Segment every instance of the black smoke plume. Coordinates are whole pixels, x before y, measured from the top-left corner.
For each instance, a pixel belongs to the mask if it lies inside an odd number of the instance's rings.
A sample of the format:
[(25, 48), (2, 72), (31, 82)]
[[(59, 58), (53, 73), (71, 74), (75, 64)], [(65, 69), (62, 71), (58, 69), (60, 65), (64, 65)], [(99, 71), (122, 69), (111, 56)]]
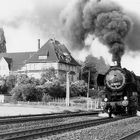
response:
[(128, 34), (131, 27), (131, 21), (128, 16), (126, 16), (120, 6), (113, 2), (111, 2), (107, 0), (78, 0), (75, 4), (71, 5), (71, 8), (69, 5), (69, 10), (64, 10), (62, 14), (62, 21), (64, 29), (64, 34), (67, 39), (69, 39), (69, 42), (73, 48), (77, 49), (81, 49), (85, 47), (85, 40), (89, 34), (94, 35), (104, 44), (109, 47), (110, 51), (112, 55), (112, 60), (118, 62), (118, 64), (120, 63), (122, 55), (124, 54), (125, 46), (125, 39)]
[(140, 19), (138, 15), (133, 13), (127, 12), (128, 16), (129, 15), (133, 22), (132, 28), (129, 33), (126, 39), (126, 44), (128, 45), (128, 49), (131, 51), (135, 52), (140, 51)]

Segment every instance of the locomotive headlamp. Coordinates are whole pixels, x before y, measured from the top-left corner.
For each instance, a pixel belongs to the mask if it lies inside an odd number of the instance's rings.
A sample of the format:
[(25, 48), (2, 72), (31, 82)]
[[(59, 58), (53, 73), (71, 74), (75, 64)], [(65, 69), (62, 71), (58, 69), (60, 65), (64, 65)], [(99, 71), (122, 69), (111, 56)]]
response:
[(104, 101), (107, 102), (109, 100), (106, 98), (104, 98)]
[(124, 96), (124, 100), (127, 100), (127, 96)]

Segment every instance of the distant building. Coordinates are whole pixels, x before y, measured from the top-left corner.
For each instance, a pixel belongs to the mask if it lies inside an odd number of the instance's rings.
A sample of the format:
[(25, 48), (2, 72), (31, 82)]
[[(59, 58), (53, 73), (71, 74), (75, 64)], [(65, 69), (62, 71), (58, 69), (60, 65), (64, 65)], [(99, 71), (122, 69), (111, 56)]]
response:
[(40, 78), (41, 74), (47, 69), (51, 67), (52, 67), (56, 70), (57, 74), (58, 77), (67, 75), (66, 74), (66, 72), (71, 72), (71, 80), (75, 81), (76, 80), (78, 79), (79, 75), (78, 70), (80, 66), (74, 58), (73, 58), (68, 50), (65, 45), (61, 44), (59, 41), (52, 39), (50, 39), (36, 52), (9, 53), (1, 53), (0, 56), (0, 74), (1, 76), (8, 75), (11, 73), (25, 73), (29, 76), (31, 77)]
[(0, 53), (0, 75), (3, 76), (7, 76), (11, 73), (16, 73), (25, 65), (25, 61), (35, 53), (36, 52), (23, 52), (21, 53)]
[(11, 96), (5, 95), (0, 94), (0, 103), (6, 103), (10, 102), (11, 98)]

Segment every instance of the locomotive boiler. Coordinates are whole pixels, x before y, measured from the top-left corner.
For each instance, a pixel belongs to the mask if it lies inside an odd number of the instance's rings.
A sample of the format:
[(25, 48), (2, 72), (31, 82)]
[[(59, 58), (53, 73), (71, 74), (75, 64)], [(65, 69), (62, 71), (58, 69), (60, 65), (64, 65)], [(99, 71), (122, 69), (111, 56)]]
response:
[(140, 77), (135, 75), (133, 72), (131, 72), (125, 68), (121, 68), (120, 66), (112, 66), (107, 72), (105, 75), (101, 75), (99, 74), (97, 78), (97, 82), (98, 86), (103, 87), (102, 102), (102, 106), (105, 112), (108, 112), (110, 118), (113, 115), (111, 114), (120, 115), (136, 115), (137, 110), (138, 110), (140, 99)]

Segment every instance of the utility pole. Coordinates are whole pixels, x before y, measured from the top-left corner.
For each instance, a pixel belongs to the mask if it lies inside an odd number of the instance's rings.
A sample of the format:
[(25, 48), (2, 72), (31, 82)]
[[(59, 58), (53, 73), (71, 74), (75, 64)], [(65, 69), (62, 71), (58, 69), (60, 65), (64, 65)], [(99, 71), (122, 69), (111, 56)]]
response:
[(88, 72), (88, 87), (87, 98), (89, 98), (89, 92), (90, 80), (90, 69)]
[(69, 76), (69, 72), (66, 72), (66, 106), (69, 106), (70, 104), (70, 85)]
[[(84, 68), (88, 68), (88, 72), (87, 70), (88, 74), (88, 79), (87, 92), (87, 110), (89, 110), (89, 91), (90, 87), (89, 89), (90, 85), (90, 75), (91, 75), (90, 71), (90, 67), (88, 67), (84, 66), (82, 69), (83, 71)], [(82, 75), (82, 74), (81, 73), (81, 75)]]
[(90, 70), (88, 70), (88, 83), (87, 96), (87, 111), (89, 108), (89, 92), (90, 80)]

